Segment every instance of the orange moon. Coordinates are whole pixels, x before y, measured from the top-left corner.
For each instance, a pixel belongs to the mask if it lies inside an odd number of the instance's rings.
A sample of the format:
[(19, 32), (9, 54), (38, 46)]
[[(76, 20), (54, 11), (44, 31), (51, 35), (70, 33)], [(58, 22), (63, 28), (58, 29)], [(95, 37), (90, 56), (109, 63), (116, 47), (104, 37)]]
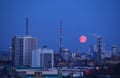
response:
[(87, 37), (85, 35), (81, 35), (83, 36), (80, 36), (79, 40), (81, 43), (85, 43), (87, 41)]

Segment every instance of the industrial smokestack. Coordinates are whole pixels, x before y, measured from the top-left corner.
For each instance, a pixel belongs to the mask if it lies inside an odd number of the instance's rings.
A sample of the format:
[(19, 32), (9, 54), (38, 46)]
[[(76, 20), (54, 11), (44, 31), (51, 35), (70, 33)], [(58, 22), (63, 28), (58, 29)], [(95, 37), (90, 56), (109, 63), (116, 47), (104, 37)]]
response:
[(60, 60), (62, 57), (62, 20), (60, 20)]
[(99, 58), (101, 58), (101, 43), (102, 37), (100, 35), (98, 38), (98, 50)]
[(26, 17), (26, 35), (28, 35), (28, 17)]
[(101, 47), (102, 41), (102, 37), (100, 35), (98, 38), (98, 46), (97, 59), (97, 65), (101, 65), (101, 56), (102, 50), (101, 49), (102, 45)]

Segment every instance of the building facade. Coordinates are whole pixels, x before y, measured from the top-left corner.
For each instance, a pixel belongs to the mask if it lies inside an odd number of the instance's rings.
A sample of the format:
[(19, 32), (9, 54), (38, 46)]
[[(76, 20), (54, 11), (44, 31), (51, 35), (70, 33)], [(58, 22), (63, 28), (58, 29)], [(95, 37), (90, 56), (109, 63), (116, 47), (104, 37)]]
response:
[(12, 39), (12, 64), (15, 66), (27, 66), (25, 65), (30, 66), (31, 66), (32, 62), (32, 50), (37, 48), (38, 46), (38, 42), (36, 38), (32, 38), (31, 36), (14, 36)]
[(41, 49), (42, 48), (34, 50), (32, 52), (32, 67), (40, 67), (49, 68), (54, 67), (54, 51), (51, 49), (43, 48)]

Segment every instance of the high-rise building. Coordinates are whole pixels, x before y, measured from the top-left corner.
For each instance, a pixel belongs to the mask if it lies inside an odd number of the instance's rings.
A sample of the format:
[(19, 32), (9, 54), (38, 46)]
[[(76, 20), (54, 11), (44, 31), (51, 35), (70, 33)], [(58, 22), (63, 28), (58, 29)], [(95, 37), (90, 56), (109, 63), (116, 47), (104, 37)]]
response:
[(18, 66), (26, 66), (27, 65), (31, 66), (32, 62), (32, 50), (36, 49), (38, 47), (38, 43), (37, 39), (30, 36), (14, 36), (12, 40), (12, 61), (13, 65)]
[(61, 55), (63, 61), (70, 61), (71, 57), (71, 54), (69, 49), (63, 49), (63, 51)]
[(42, 48), (34, 50), (32, 52), (32, 67), (40, 67), (49, 68), (54, 67), (54, 51), (51, 49), (43, 48), (41, 49)]

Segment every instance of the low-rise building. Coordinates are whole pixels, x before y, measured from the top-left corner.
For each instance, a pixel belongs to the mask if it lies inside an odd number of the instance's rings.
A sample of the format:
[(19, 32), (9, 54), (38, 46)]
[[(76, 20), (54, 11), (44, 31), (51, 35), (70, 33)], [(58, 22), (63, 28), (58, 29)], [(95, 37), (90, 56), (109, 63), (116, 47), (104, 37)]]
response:
[(49, 68), (54, 67), (54, 51), (51, 49), (45, 48), (42, 48), (34, 50), (32, 52), (32, 67), (40, 67)]

